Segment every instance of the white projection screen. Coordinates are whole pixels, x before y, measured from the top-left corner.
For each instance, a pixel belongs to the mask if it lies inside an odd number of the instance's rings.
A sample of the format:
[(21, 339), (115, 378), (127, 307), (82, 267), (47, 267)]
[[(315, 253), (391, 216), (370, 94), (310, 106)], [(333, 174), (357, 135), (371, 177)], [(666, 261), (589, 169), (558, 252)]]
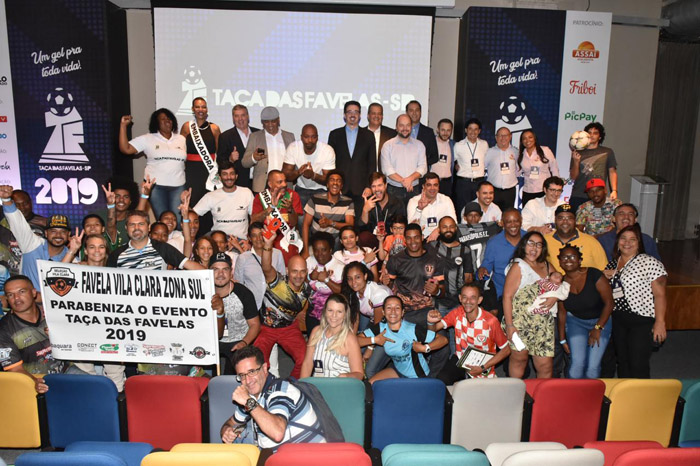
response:
[(251, 126), (260, 127), (260, 112), (264, 106), (275, 106), (280, 110), (281, 128), (293, 132), (298, 141), (303, 124), (312, 123), (317, 126), (320, 140), (326, 141), (330, 130), (343, 125), (342, 105), (350, 99), (362, 103), (362, 126), (366, 126), (367, 105), (379, 101), (384, 107), (384, 124), (391, 128), (409, 100), (415, 99), (422, 102), (424, 121), (427, 120), (432, 29), (433, 17), (428, 15), (414, 15), (201, 9), (154, 7), (154, 22), (157, 108), (167, 107), (176, 114), (180, 125), (192, 117), (191, 104), (194, 97), (202, 96), (207, 99), (210, 121), (218, 124), (223, 131), (233, 126), (231, 115), (233, 104), (243, 104), (249, 108)]

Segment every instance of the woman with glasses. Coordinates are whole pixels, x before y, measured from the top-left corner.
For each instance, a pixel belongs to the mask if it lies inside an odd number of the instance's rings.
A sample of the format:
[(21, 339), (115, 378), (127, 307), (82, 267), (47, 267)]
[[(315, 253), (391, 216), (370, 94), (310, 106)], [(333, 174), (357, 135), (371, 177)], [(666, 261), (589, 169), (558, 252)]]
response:
[(568, 376), (575, 379), (586, 378), (592, 379), (600, 376), (601, 362), (612, 333), (612, 324), (609, 320), (613, 307), (612, 291), (609, 283), (601, 271), (593, 267), (582, 267), (582, 254), (578, 247), (567, 243), (561, 249), (558, 256), (560, 266), (565, 272), (564, 280), (571, 286), (567, 299), (558, 303), (558, 331), (559, 339), (564, 351), (572, 356)]
[(551, 378), (554, 353), (554, 317), (550, 310), (558, 299), (554, 297), (547, 298), (532, 311), (532, 305), (544, 289), (550, 289), (556, 285), (549, 278), (554, 269), (547, 260), (547, 245), (541, 233), (532, 231), (524, 235), (516, 247), (512, 260), (506, 269), (506, 277), (503, 294), (504, 325), (511, 347), (511, 353), (509, 363), (509, 376), (522, 379), (530, 356), (532, 355), (538, 378)]
[(301, 377), (350, 377), (362, 380), (364, 376), (362, 357), (358, 343), (350, 319), (350, 307), (345, 297), (339, 294), (331, 294), (326, 301), (320, 323), (311, 333), (306, 350), (306, 355), (301, 370)]
[(522, 191), (522, 205), (524, 206), (532, 199), (544, 196), (543, 184), (544, 180), (552, 176), (559, 176), (558, 164), (552, 151), (547, 146), (540, 146), (536, 135), (532, 129), (521, 132), (518, 161), (518, 167), (520, 167), (520, 174), (524, 179), (524, 183)]

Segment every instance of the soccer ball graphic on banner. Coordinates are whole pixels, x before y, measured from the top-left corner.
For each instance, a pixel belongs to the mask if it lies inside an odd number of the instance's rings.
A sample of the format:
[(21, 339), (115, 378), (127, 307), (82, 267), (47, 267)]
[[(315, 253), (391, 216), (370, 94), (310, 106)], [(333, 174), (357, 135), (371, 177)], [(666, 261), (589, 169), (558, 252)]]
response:
[(526, 104), (516, 96), (510, 96), (500, 104), (499, 108), (502, 113), (501, 119), (508, 124), (516, 124), (522, 121), (525, 116)]
[(190, 65), (189, 67), (184, 70), (185, 80), (188, 84), (193, 85), (198, 84), (201, 79), (201, 70), (194, 65)]
[(48, 108), (51, 113), (58, 116), (64, 116), (69, 114), (74, 109), (73, 101), (73, 97), (69, 92), (62, 88), (56, 88), (47, 95), (47, 102)]
[(588, 146), (590, 142), (590, 138), (589, 134), (585, 131), (575, 131), (571, 136), (569, 142), (569, 147), (573, 150), (579, 151), (584, 149)]

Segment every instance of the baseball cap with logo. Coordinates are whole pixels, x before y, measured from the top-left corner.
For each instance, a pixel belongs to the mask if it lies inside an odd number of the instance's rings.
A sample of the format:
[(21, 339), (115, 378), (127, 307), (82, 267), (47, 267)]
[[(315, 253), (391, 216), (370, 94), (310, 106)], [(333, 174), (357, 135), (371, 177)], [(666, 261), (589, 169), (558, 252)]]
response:
[(558, 214), (563, 213), (571, 213), (573, 216), (575, 213), (571, 205), (569, 204), (561, 204), (556, 208), (555, 213), (555, 218)]
[(225, 253), (221, 252), (220, 252), (213, 256), (210, 260), (210, 268), (212, 268), (215, 262), (224, 262), (230, 266), (232, 265), (232, 261), (229, 255)]
[(602, 179), (598, 178), (594, 178), (589, 180), (586, 184), (585, 188), (585, 192), (587, 192), (592, 189), (596, 187), (605, 187), (605, 183)]
[(60, 228), (65, 229), (70, 231), (70, 227), (68, 218), (64, 215), (58, 214), (50, 217), (46, 227), (46, 229), (56, 228)]

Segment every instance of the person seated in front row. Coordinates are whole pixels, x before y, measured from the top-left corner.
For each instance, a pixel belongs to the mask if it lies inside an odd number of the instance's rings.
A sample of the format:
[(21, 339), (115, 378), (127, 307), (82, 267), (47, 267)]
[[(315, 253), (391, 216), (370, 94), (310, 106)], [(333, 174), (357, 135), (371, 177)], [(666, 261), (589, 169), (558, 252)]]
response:
[(234, 409), (233, 416), (225, 422), (220, 432), (223, 443), (233, 443), (248, 424), (252, 424), (259, 448), (270, 448), (276, 451), (279, 446), (286, 443), (327, 443), (318, 416), (308, 398), (297, 388), (286, 380), (276, 378), (268, 373), (268, 367), (261, 350), (254, 346), (246, 346), (235, 353), (233, 359), (237, 380), (241, 383), (232, 394)]
[(351, 323), (350, 306), (343, 295), (333, 293), (326, 301), (320, 324), (311, 332), (306, 350), (306, 354), (301, 371), (301, 377), (349, 377), (362, 380), (364, 376), (362, 357), (358, 343)]
[[(451, 385), (460, 380), (464, 379), (466, 375), (479, 378), (486, 377), (495, 377), (495, 367), (509, 356), (510, 350), (507, 338), (497, 318), (492, 314), (483, 310), (480, 306), (482, 299), (480, 287), (473, 282), (462, 286), (459, 296), (460, 306), (454, 309), (443, 318), (438, 310), (431, 311), (428, 316), (429, 330), (436, 331), (451, 327), (455, 328), (455, 342), (456, 352), (450, 358), (437, 377), (447, 385)], [(459, 362), (465, 351), (472, 349), (492, 354), (494, 355), (482, 364), (462, 366)]]
[(446, 345), (449, 341), (443, 336), (439, 335), (422, 325), (412, 323), (404, 320), (404, 306), (402, 300), (396, 296), (389, 296), (384, 300), (383, 311), (386, 322), (382, 322), (371, 326), (358, 336), (360, 346), (377, 345), (383, 346), (386, 354), (391, 358), (392, 366), (385, 368), (369, 379), (370, 383), (389, 378), (420, 378), (429, 376), (429, 369), (425, 355)]

